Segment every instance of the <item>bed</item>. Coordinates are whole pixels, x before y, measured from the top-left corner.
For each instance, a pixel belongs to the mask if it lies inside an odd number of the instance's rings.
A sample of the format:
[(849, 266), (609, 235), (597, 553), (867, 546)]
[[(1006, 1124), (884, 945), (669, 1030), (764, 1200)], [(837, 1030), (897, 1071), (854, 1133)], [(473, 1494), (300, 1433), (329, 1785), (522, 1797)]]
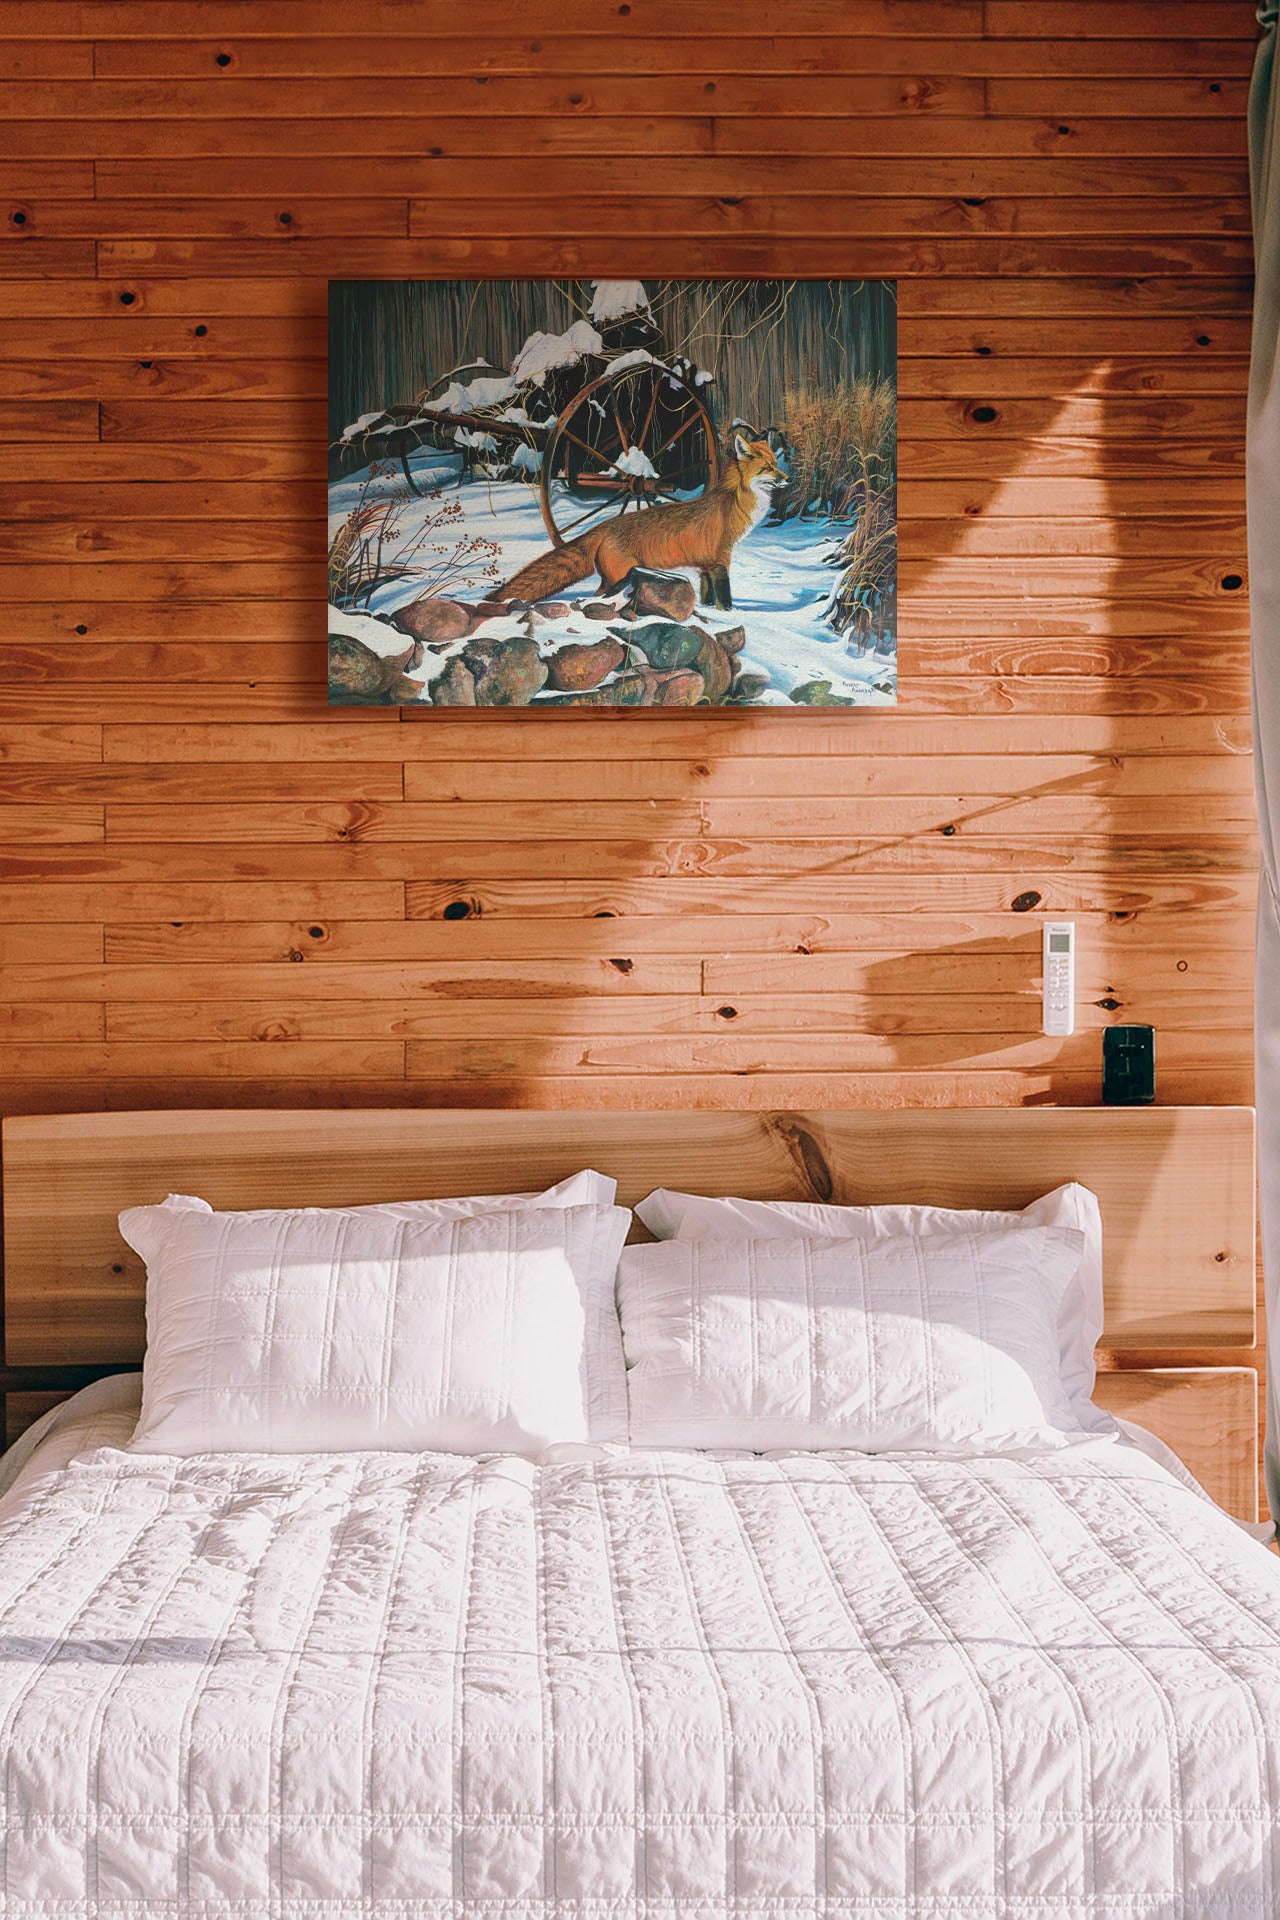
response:
[[(1138, 1448), (1109, 1439), (1034, 1458), (623, 1450), (548, 1464), (497, 1454), (129, 1454), (136, 1390), (127, 1374), (66, 1403), (0, 1498), (0, 1708), (5, 1801), (0, 1911), (18, 1920), (66, 1915), (508, 1920), (563, 1916), (886, 1916), (897, 1920), (1218, 1919), (1280, 1912), (1280, 1563), (1199, 1491)], [(1199, 1364), (1252, 1349), (1252, 1135), (1245, 1113), (1152, 1112), (868, 1115), (104, 1115), (11, 1123), (5, 1147), (10, 1362), (128, 1365), (140, 1352), (140, 1273), (113, 1230), (118, 1207), (194, 1187), (217, 1205), (322, 1204), (535, 1185), (590, 1161), (618, 1175), (624, 1202), (666, 1181), (709, 1192), (1017, 1204), (1069, 1177), (1101, 1194), (1108, 1238), (1106, 1381), (1138, 1380), (1129, 1411), (1176, 1403), (1184, 1435), (1205, 1434), (1204, 1405), (1240, 1409), (1238, 1367)], [(1192, 1464), (1248, 1517), (1248, 1450), (1238, 1429), (1229, 1471), (1204, 1447)]]

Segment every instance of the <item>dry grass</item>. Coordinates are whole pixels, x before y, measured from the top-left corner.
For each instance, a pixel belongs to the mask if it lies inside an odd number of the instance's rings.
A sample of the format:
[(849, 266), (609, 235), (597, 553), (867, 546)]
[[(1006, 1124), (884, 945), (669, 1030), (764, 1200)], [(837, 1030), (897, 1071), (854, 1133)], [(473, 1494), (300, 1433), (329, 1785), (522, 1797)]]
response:
[(851, 529), (832, 560), (843, 572), (834, 593), (829, 619), (838, 632), (847, 635), (849, 647), (864, 652), (880, 642), (882, 635), (893, 625), (896, 606), (896, 511), (893, 491), (887, 490), (866, 495)]
[(372, 493), (376, 484), (386, 478), (386, 466), (375, 465), (361, 490), (359, 501), (336, 531), (328, 549), (329, 599), (335, 606), (352, 609), (367, 606), (377, 588), (389, 582), (412, 579), (418, 584), (419, 597), (463, 592), (484, 593), (501, 578), (499, 546), (490, 539), (466, 534), (463, 507), (456, 498), (445, 499), (436, 489), (427, 493), (421, 528), (413, 540), (400, 546), (401, 518), (409, 503), (408, 489), (398, 488), (389, 495)]
[(819, 389), (788, 390), (781, 426), (790, 450), (789, 483), (781, 510), (787, 519), (815, 509), (837, 519), (848, 518), (863, 500), (892, 486), (896, 454), (896, 393), (890, 381), (865, 376)]

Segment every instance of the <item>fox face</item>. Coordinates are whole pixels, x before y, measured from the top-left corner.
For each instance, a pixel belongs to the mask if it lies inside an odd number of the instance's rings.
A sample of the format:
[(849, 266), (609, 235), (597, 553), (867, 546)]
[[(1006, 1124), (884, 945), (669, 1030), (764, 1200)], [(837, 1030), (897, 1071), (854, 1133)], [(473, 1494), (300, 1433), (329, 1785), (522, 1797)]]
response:
[(741, 484), (768, 489), (786, 485), (787, 477), (768, 442), (762, 439), (748, 439), (741, 431), (733, 435), (731, 446), (732, 460), (739, 470)]
[(730, 443), (731, 453), (721, 484), (741, 496), (751, 526), (758, 525), (768, 513), (774, 490), (785, 486), (787, 478), (773, 450), (765, 439), (750, 439), (740, 432), (735, 432)]

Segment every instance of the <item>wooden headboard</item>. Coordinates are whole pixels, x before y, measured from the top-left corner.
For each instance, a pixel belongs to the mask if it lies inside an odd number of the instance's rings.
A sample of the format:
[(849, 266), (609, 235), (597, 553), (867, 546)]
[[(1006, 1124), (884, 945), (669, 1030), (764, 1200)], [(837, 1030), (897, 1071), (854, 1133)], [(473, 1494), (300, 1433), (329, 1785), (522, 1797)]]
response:
[(1245, 1108), (1047, 1108), (795, 1112), (211, 1111), (24, 1117), (4, 1122), (6, 1387), (22, 1385), (14, 1369), (107, 1368), (138, 1361), (144, 1345), (142, 1264), (118, 1237), (117, 1211), (176, 1191), (199, 1194), (217, 1208), (366, 1202), (541, 1187), (587, 1164), (616, 1176), (623, 1205), (660, 1185), (761, 1198), (817, 1198), (856, 1203), (912, 1199), (962, 1206), (1019, 1206), (1065, 1180), (1079, 1179), (1099, 1194), (1104, 1219), (1107, 1318), (1099, 1399), (1166, 1437), (1224, 1505), (1247, 1518), (1257, 1511), (1257, 1404), (1253, 1114)]

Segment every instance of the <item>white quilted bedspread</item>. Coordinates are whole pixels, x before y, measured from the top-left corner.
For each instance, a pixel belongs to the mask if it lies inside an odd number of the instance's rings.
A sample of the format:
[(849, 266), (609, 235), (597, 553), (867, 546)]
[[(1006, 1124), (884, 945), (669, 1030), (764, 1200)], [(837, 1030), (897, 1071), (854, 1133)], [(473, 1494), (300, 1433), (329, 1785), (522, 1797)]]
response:
[(0, 1508), (0, 1710), (5, 1808), (1, 1913), (18, 1917), (195, 1915), (211, 1920), (486, 1920), (860, 1916), (897, 1920), (1172, 1920), (1280, 1914), (1280, 1564), (1149, 1461), (1107, 1444), (1029, 1462), (800, 1454), (770, 1458), (653, 1453), (556, 1466), (432, 1455), (134, 1457), (101, 1445), (58, 1472), (28, 1470)]

